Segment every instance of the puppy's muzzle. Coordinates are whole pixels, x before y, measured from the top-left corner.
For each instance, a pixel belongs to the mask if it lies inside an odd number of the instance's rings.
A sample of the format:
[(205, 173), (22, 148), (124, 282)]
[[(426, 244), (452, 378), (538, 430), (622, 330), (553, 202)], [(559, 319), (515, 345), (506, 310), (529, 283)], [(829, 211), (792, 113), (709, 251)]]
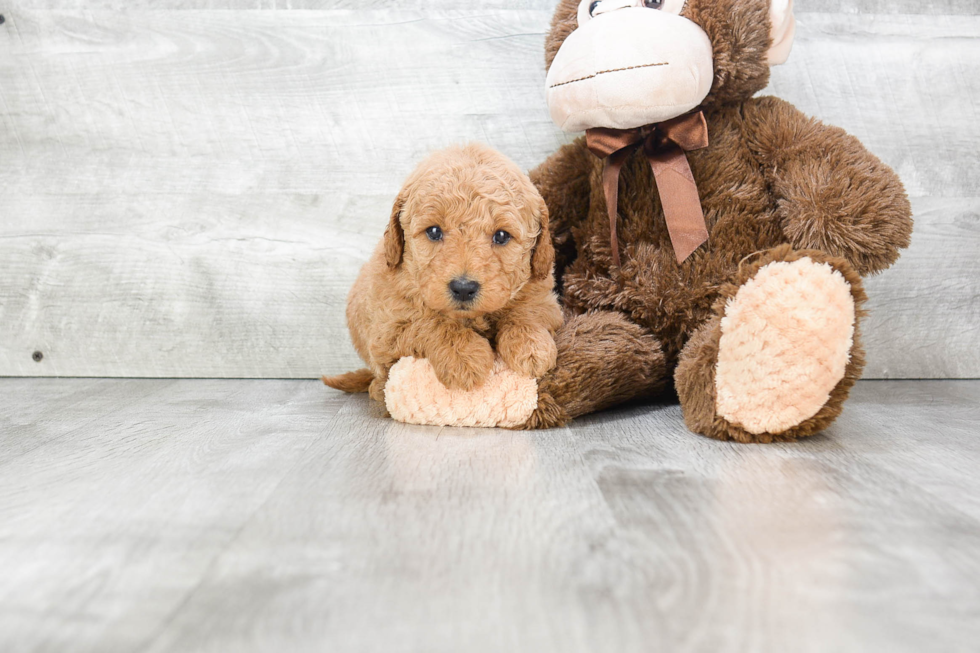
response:
[(464, 304), (472, 302), (477, 295), (480, 289), (480, 285), (477, 281), (469, 279), (465, 277), (459, 277), (450, 281), (448, 285), (451, 295), (455, 301)]

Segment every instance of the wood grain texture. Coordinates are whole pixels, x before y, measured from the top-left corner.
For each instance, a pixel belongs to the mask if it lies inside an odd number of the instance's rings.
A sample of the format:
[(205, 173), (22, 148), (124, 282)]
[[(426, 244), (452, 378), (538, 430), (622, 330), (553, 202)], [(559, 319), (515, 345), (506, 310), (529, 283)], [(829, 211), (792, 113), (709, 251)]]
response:
[[(34, 10), (195, 10), (296, 10), (431, 9), (472, 9), (474, 5), (458, 0), (20, 0), (18, 7)], [(977, 13), (976, 0), (794, 0), (796, 11), (802, 13), (905, 14), (967, 15)], [(531, 9), (550, 12), (556, 4), (555, 0), (483, 0), (480, 4), (481, 9)]]
[[(751, 446), (708, 440), (685, 431), (677, 405), (636, 406), (589, 416), (564, 429), (540, 432), (415, 427), (380, 418), (364, 396), (342, 397), (313, 382), (0, 379), (0, 649), (96, 651), (502, 651), (550, 653), (661, 651), (969, 651), (980, 637), (980, 381), (860, 381), (841, 419), (824, 434), (794, 444)], [(20, 444), (36, 435), (44, 441), (28, 452)]]
[(202, 381), (37, 379), (28, 385), (4, 379), (0, 418), (0, 561), (4, 582), (0, 584), (0, 649), (7, 651), (132, 651), (159, 628), (192, 590), (219, 551), (236, 538), (241, 527), (285, 478), (344, 400), (308, 382), (225, 382)]
[[(359, 367), (342, 318), (346, 292), (384, 227), (391, 201), (402, 179), (426, 152), (453, 142), (482, 139), (530, 169), (569, 138), (553, 128), (544, 105), (542, 47), (551, 7), (511, 9), (369, 4), (348, 11), (343, 4), (261, 3), (153, 3), (164, 10), (111, 11), (114, 5), (26, 1), (8, 10), (0, 32), (0, 186), (4, 198), (0, 223), (0, 375), (309, 377)], [(775, 69), (770, 90), (815, 116), (853, 132), (902, 175), (917, 208), (915, 242), (896, 268), (871, 281), (873, 316), (868, 326), (869, 377), (980, 376), (980, 299), (972, 289), (980, 247), (977, 235), (980, 122), (980, 16), (961, 14), (952, 0), (927, 14), (890, 13), (870, 2), (852, 8), (882, 10), (871, 19), (844, 13), (800, 13), (797, 45), (788, 64)], [(296, 11), (227, 11), (222, 8), (292, 8)], [(926, 5), (896, 2), (903, 12)], [(46, 354), (39, 364), (30, 359), (36, 349)]]

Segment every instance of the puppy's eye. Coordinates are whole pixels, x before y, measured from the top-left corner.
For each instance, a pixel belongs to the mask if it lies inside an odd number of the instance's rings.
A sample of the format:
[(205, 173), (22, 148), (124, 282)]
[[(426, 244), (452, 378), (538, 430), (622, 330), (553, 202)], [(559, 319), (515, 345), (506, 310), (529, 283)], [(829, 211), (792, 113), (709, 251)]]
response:
[(493, 238), (493, 243), (497, 245), (504, 245), (511, 240), (512, 236), (507, 232), (502, 230), (499, 230), (494, 233)]
[(644, 5), (646, 8), (657, 9), (662, 9), (664, 2), (664, 0), (644, 0)]
[(436, 226), (431, 226), (425, 230), (425, 232), (430, 241), (439, 241), (443, 239), (443, 233), (440, 227)]

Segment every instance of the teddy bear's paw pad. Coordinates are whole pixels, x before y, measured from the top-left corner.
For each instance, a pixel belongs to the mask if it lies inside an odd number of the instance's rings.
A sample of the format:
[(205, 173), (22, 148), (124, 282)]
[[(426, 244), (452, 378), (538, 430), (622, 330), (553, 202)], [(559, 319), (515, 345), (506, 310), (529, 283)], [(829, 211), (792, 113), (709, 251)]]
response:
[(385, 389), (385, 405), (393, 418), (406, 423), (447, 426), (494, 427), (515, 427), (525, 423), (537, 406), (537, 383), (535, 379), (519, 375), (511, 370), (498, 358), (488, 379), (481, 387), (468, 391), (447, 389), (438, 379), (428, 360), (406, 357), (399, 360), (390, 370)]
[(831, 392), (844, 376), (853, 342), (855, 326), (855, 307), (850, 286), (841, 274), (827, 264), (802, 258), (792, 262), (778, 261), (764, 266), (728, 300), (722, 320), (715, 380), (716, 390), (716, 408), (718, 415), (754, 434), (783, 432), (814, 416), (827, 403)]

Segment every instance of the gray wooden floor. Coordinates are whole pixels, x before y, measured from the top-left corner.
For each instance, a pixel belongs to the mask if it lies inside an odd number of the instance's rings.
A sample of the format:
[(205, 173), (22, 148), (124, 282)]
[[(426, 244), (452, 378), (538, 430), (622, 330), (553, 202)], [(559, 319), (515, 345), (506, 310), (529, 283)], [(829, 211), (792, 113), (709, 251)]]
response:
[(791, 445), (746, 446), (715, 442), (685, 432), (676, 405), (626, 408), (580, 420), (569, 429), (533, 433), (412, 427), (379, 418), (363, 396), (341, 397), (310, 381), (0, 379), (0, 651), (557, 651), (976, 651), (980, 635), (980, 381), (861, 382), (840, 421), (824, 435)]

